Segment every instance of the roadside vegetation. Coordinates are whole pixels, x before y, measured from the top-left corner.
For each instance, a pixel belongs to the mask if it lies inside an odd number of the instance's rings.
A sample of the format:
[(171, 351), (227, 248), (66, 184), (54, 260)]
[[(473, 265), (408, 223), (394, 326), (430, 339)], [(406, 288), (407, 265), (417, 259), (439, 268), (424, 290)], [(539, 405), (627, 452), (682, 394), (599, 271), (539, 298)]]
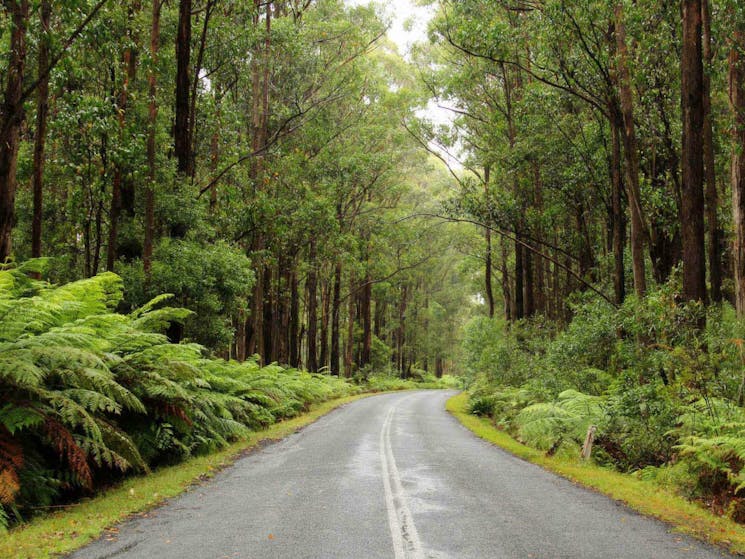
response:
[[(490, 418), (496, 426), (519, 441), (548, 455), (578, 457), (590, 426), (597, 426), (592, 454), (592, 462), (654, 482), (735, 521), (745, 523), (745, 435), (743, 325), (729, 305), (705, 309), (699, 305), (681, 305), (675, 301), (676, 285), (672, 282), (639, 299), (630, 296), (618, 310), (601, 300), (578, 301), (574, 307), (574, 319), (563, 330), (538, 317), (508, 325), (498, 319), (478, 318), (466, 328), (466, 360), (469, 371), (470, 413)], [(692, 326), (706, 313), (706, 327), (702, 330)]]

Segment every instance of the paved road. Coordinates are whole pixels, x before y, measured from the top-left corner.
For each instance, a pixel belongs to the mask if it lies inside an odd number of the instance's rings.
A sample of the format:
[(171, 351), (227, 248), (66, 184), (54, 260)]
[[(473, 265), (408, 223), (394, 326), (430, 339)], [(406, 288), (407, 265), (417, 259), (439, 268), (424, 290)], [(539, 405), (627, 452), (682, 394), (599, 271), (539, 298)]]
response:
[(299, 433), (244, 458), (210, 482), (195, 489), (149, 515), (123, 524), (115, 541), (99, 541), (71, 556), (77, 559), (109, 558), (198, 559), (240, 558), (245, 559), (420, 559), (431, 558), (474, 559), (577, 558), (649, 559), (725, 557), (722, 552), (669, 532), (665, 525), (640, 516), (602, 496), (576, 486), (475, 438), (443, 409), (450, 392), (422, 391), (370, 397), (337, 410)]

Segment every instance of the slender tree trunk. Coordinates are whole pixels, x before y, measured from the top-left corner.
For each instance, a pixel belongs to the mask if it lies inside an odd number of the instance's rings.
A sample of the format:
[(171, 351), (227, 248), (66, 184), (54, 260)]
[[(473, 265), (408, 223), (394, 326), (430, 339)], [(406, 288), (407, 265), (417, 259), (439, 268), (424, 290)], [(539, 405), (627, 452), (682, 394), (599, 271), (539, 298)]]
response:
[(735, 300), (738, 317), (745, 317), (745, 25), (738, 22), (730, 49), (729, 60), (729, 95), (733, 121), (732, 130), (731, 165), (731, 181), (734, 230), (735, 234), (733, 242), (733, 262), (735, 282)]
[(626, 183), (631, 219), (631, 245), (634, 282), (635, 290), (638, 296), (643, 296), (646, 291), (646, 282), (644, 252), (645, 225), (641, 204), (639, 177), (639, 161), (633, 110), (633, 96), (628, 61), (628, 52), (622, 4), (618, 3), (615, 10), (615, 28), (618, 57), (617, 63), (621, 111), (623, 122), (623, 136), (626, 177)]
[(32, 240), (32, 258), (38, 258), (42, 256), (43, 197), (43, 183), (46, 135), (47, 135), (47, 121), (49, 106), (49, 74), (47, 70), (50, 54), (50, 26), (52, 9), (50, 0), (42, 0), (39, 11), (41, 28), (43, 35), (39, 43), (38, 65), (39, 83), (37, 94), (36, 128), (34, 142), (34, 151), (32, 181), (33, 201)]
[[(254, 152), (259, 151), (265, 144), (267, 136), (268, 116), (268, 96), (269, 84), (266, 78), (262, 85), (261, 74), (261, 64), (268, 68), (269, 60), (268, 52), (270, 44), (271, 22), (271, 1), (266, 5), (265, 12), (266, 35), (264, 49), (257, 47), (254, 52), (251, 64), (252, 72), (252, 148)], [(265, 295), (270, 283), (266, 277), (266, 266), (261, 255), (256, 272), (257, 280), (254, 287), (251, 324), (251, 332), (248, 344), (249, 352), (259, 351), (265, 354), (267, 342), (264, 306)], [(249, 173), (255, 190), (259, 190), (264, 167), (263, 157), (254, 157), (252, 161)], [(261, 254), (267, 246), (263, 231), (259, 231), (255, 237), (252, 252), (256, 254)], [(262, 0), (255, 0), (254, 4), (255, 8), (253, 23), (258, 32), (260, 22), (260, 12), (263, 4)], [(266, 356), (261, 362), (266, 362)]]
[(501, 247), (501, 280), (505, 319), (508, 321), (512, 321), (514, 316), (513, 311), (513, 302), (511, 291), (511, 284), (508, 269), (508, 249), (506, 240), (502, 239), (500, 243)]
[(353, 372), (354, 339), (356, 307), (356, 299), (353, 295), (356, 290), (356, 282), (353, 273), (350, 273), (349, 286), (348, 309), (346, 342), (344, 360), (344, 371), (345, 377), (350, 378)]
[[(264, 318), (263, 311), (266, 285), (265, 284), (265, 266), (262, 264), (263, 260), (263, 256), (257, 256), (259, 262), (256, 262), (255, 274), (256, 280), (254, 285), (251, 306), (250, 330), (247, 345), (247, 354), (252, 355), (258, 352), (263, 354), (265, 342), (264, 337)], [(251, 253), (255, 255), (261, 255), (265, 247), (263, 233), (260, 231), (254, 241)]]
[(248, 335), (247, 331), (248, 319), (244, 311), (240, 311), (236, 321), (237, 322), (236, 327), (235, 348), (236, 360), (240, 362), (245, 361), (248, 356), (247, 349), (247, 341)]
[(440, 355), (436, 359), (436, 378), (442, 378), (444, 373), (444, 366), (443, 359)]
[(23, 85), (26, 62), (26, 35), (29, 16), (29, 0), (14, 0), (5, 2), (6, 7), (10, 14), (12, 25), (10, 32), (10, 44), (7, 76), (5, 78), (6, 86), (2, 106), (0, 106), (0, 264), (11, 256), (11, 242), (15, 216), (15, 199), (17, 186), (16, 177), (20, 132), (24, 117), (22, 103)]
[(330, 284), (325, 280), (322, 290), (322, 307), (321, 326), (320, 347), (319, 368), (328, 367), (329, 365), (329, 331), (330, 309), (331, 289)]
[[(108, 238), (106, 271), (114, 271), (114, 265), (117, 258), (117, 251), (119, 224), (122, 207), (122, 185), (124, 170), (121, 162), (116, 162), (112, 187), (112, 196), (109, 214), (110, 225)], [(131, 46), (125, 50), (123, 57), (123, 73), (122, 86), (116, 108), (119, 127), (119, 136), (120, 140), (124, 138), (129, 85), (135, 79), (136, 69), (136, 58)], [(140, 8), (135, 5), (129, 12), (130, 19), (134, 16), (134, 12)], [(129, 28), (127, 40), (132, 42), (132, 32)]]
[(406, 312), (408, 300), (408, 285), (404, 283), (401, 288), (400, 298), (398, 312), (398, 325), (396, 339), (397, 368), (400, 374), (405, 378), (406, 370), (405, 347), (406, 317)]
[[(519, 320), (525, 317), (524, 311), (525, 309), (524, 298), (524, 249), (521, 243), (516, 240), (515, 245), (515, 309), (514, 316), (515, 320)], [(515, 238), (520, 239), (521, 235), (518, 231)]]
[(715, 157), (713, 135), (713, 121), (711, 111), (711, 74), (714, 70), (713, 65), (710, 0), (701, 0), (702, 12), (702, 46), (706, 67), (703, 74), (703, 109), (704, 113), (703, 136), (705, 177), (706, 185), (705, 190), (706, 222), (708, 233), (708, 243), (707, 247), (709, 266), (710, 290), (710, 297), (713, 302), (722, 302), (722, 261), (721, 234), (717, 212), (719, 204), (716, 177)]
[(152, 0), (152, 12), (150, 42), (150, 67), (148, 73), (149, 97), (147, 153), (148, 177), (145, 195), (145, 230), (143, 250), (143, 266), (147, 284), (151, 275), (155, 227), (154, 209), (155, 203), (156, 163), (156, 137), (158, 112), (157, 95), (157, 76), (156, 72), (160, 42), (160, 15), (162, 0)]
[(289, 341), (289, 355), (290, 365), (296, 368), (300, 368), (300, 347), (301, 337), (299, 332), (300, 328), (300, 305), (299, 282), (298, 277), (297, 268), (294, 264), (290, 277), (290, 298), (288, 343)]
[(331, 340), (330, 363), (330, 371), (332, 375), (340, 376), (340, 312), (341, 302), (340, 298), (341, 292), (341, 286), (342, 266), (341, 262), (337, 262), (335, 268), (334, 274), (333, 297), (331, 320)]
[[(542, 257), (535, 258), (535, 305), (538, 312), (545, 315), (546, 311), (545, 263)], [(544, 212), (543, 186), (541, 174), (541, 169), (538, 163), (534, 163), (533, 166), (535, 198), (535, 209), (540, 213)], [(544, 235), (542, 228), (536, 233), (541, 239)]]
[[(489, 317), (492, 318), (495, 312), (495, 305), (492, 281), (492, 242), (490, 224), (488, 222), (484, 232), (485, 236), (485, 292)], [(490, 176), (490, 165), (484, 166), (484, 181), (485, 197), (488, 205), (489, 204)]]
[(315, 237), (310, 240), (309, 257), (309, 265), (307, 278), (306, 282), (308, 295), (307, 300), (308, 324), (307, 329), (307, 369), (312, 372), (317, 372), (319, 368), (317, 357), (317, 325), (318, 321), (317, 312), (317, 250)]
[(196, 61), (192, 72), (191, 89), (189, 100), (188, 136), (190, 143), (190, 150), (189, 150), (191, 173), (192, 179), (195, 171), (196, 135), (195, 136), (196, 119), (196, 113), (198, 93), (200, 78), (204, 56), (207, 44), (207, 37), (209, 29), (210, 20), (218, 0), (207, 0), (204, 6), (204, 18), (199, 39)]
[(529, 250), (524, 248), (523, 253), (524, 275), (524, 294), (523, 298), (524, 302), (524, 315), (527, 317), (532, 317), (535, 313), (535, 311), (533, 277), (533, 253)]
[(266, 364), (274, 362), (276, 358), (273, 345), (274, 333), (273, 327), (274, 323), (274, 296), (272, 277), (273, 279), (273, 271), (271, 266), (265, 265), (263, 269), (264, 279), (264, 291), (263, 305), (259, 307), (259, 312), (263, 312), (263, 336), (264, 342), (263, 346), (259, 346), (259, 351), (262, 355), (262, 363)]
[(363, 333), (362, 348), (360, 358), (360, 366), (363, 367), (370, 364), (372, 351), (372, 316), (371, 312), (372, 302), (372, 279), (368, 268), (364, 280), (364, 284), (361, 291), (361, 299), (360, 310)]
[(683, 43), (681, 65), (682, 111), (683, 115), (682, 164), (682, 221), (681, 225), (683, 248), (683, 295), (686, 300), (706, 301), (706, 272), (704, 242), (704, 167), (702, 137), (701, 132), (704, 125), (704, 93), (702, 51), (702, 13), (701, 0), (683, 0)]
[(176, 41), (176, 79), (175, 102), (174, 149), (174, 153), (177, 160), (177, 170), (179, 174), (186, 176), (192, 176), (191, 139), (189, 135), (191, 128), (189, 120), (190, 114), (190, 105), (189, 101), (191, 82), (190, 76), (191, 70), (191, 33), (192, 27), (191, 22), (192, 0), (179, 0), (179, 14)]
[(623, 183), (621, 152), (621, 146), (619, 118), (616, 114), (610, 117), (611, 150), (610, 167), (610, 173), (612, 181), (611, 203), (612, 219), (612, 244), (614, 267), (613, 281), (614, 285), (614, 300), (616, 304), (621, 305), (625, 298), (625, 266), (624, 262), (625, 238), (625, 216), (622, 203)]

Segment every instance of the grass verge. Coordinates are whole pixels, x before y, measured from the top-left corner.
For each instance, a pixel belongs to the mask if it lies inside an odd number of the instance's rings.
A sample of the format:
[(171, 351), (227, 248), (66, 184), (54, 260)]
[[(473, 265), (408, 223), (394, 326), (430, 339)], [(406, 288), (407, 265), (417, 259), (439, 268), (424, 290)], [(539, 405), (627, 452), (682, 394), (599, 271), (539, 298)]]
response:
[(158, 470), (150, 475), (128, 479), (120, 485), (97, 496), (60, 509), (56, 512), (41, 516), (0, 536), (0, 557), (11, 559), (41, 559), (72, 551), (81, 547), (100, 536), (109, 528), (130, 515), (147, 511), (188, 489), (192, 485), (211, 476), (232, 463), (245, 452), (256, 447), (264, 441), (282, 439), (344, 404), (376, 394), (366, 393), (336, 399), (313, 406), (309, 412), (295, 418), (275, 424), (264, 430), (253, 433), (248, 440), (238, 442), (215, 454), (193, 458), (183, 463)]
[(487, 419), (474, 416), (467, 412), (468, 394), (464, 392), (448, 400), (446, 409), (477, 436), (523, 459), (608, 496), (647, 516), (654, 517), (673, 526), (674, 530), (723, 547), (739, 555), (745, 555), (745, 528), (726, 518), (719, 517), (680, 496), (658, 486), (652, 482), (640, 480), (634, 477), (580, 461), (559, 457), (549, 457), (542, 452), (521, 444), (506, 433), (498, 429)]

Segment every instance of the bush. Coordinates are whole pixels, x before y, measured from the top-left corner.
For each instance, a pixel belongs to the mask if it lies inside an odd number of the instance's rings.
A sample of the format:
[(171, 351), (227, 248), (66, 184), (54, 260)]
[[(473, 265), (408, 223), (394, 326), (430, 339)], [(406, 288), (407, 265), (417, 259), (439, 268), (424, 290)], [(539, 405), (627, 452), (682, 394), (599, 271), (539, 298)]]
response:
[(205, 348), (196, 344), (171, 344), (162, 333), (169, 324), (185, 320), (192, 313), (184, 309), (161, 307), (168, 297), (163, 295), (127, 315), (114, 312), (122, 301), (122, 280), (111, 272), (58, 287), (30, 279), (20, 270), (0, 271), (0, 394), (0, 527), (39, 506), (77, 497), (130, 472), (147, 472), (150, 468), (214, 450), (246, 435), (249, 430), (295, 415), (312, 403), (358, 390), (343, 380), (275, 366), (261, 367), (254, 362), (238, 363), (209, 358)]

